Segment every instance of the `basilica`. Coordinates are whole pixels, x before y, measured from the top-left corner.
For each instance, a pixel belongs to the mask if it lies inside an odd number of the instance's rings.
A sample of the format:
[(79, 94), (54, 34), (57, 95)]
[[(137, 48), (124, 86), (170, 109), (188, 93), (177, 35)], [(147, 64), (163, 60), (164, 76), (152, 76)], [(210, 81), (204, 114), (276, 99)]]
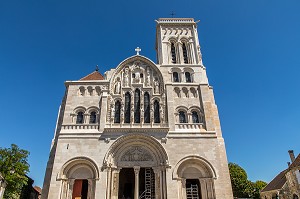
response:
[(78, 80), (65, 82), (66, 90), (59, 111), (55, 132), (47, 165), (42, 194), (42, 199), (233, 199), (224, 141), (221, 130), (217, 106), (214, 99), (213, 88), (209, 85), (205, 67), (202, 62), (202, 57), (197, 30), (197, 22), (192, 18), (158, 18), (156, 22), (156, 45), (157, 59), (156, 63), (141, 54), (141, 48), (136, 48), (134, 55), (120, 62), (118, 66), (102, 74), (97, 69), (92, 73)]

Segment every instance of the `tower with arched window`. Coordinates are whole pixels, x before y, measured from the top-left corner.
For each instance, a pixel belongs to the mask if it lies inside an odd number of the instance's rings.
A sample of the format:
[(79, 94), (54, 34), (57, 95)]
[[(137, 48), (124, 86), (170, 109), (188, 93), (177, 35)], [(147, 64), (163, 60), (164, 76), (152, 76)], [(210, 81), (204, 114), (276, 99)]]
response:
[(65, 81), (66, 91), (60, 109), (46, 172), (42, 195), (42, 199), (125, 199), (232, 199), (232, 194), (224, 142), (221, 131), (217, 107), (215, 103), (212, 87), (209, 85), (202, 59), (197, 31), (197, 23), (191, 18), (161, 18), (156, 21), (156, 39), (157, 63), (138, 53), (121, 61), (119, 65), (102, 74), (97, 70), (77, 81)]

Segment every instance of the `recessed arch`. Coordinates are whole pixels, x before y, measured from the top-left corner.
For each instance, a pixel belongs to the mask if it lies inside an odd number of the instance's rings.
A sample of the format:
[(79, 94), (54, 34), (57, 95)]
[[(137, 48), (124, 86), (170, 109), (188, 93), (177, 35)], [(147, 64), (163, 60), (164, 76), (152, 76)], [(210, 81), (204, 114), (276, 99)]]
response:
[(193, 170), (189, 168), (194, 168), (194, 171), (199, 171), (199, 176), (193, 176), (193, 178), (197, 177), (198, 178), (212, 178), (216, 179), (217, 177), (216, 172), (212, 165), (205, 159), (199, 156), (197, 156), (191, 155), (184, 158), (179, 161), (174, 168), (172, 174), (173, 179), (180, 179), (184, 177), (185, 171), (191, 171)]
[[(122, 158), (125, 153), (133, 147), (140, 147), (143, 151), (144, 149), (147, 153), (151, 154), (152, 158), (151, 162), (147, 162), (147, 165), (153, 166), (157, 166), (168, 165), (168, 156), (164, 148), (163, 147), (156, 139), (151, 136), (146, 135), (142, 134), (134, 133), (135, 134), (125, 135), (117, 139), (111, 146), (104, 158), (104, 159), (103, 163), (104, 167), (109, 165), (119, 167), (143, 166), (143, 162), (136, 161), (132, 162), (132, 164), (128, 162), (126, 163), (122, 163)], [(138, 165), (131, 165), (133, 164), (140, 164)]]
[[(89, 179), (99, 179), (99, 170), (96, 163), (91, 159), (87, 157), (81, 156), (77, 157), (75, 157), (67, 161), (61, 168), (57, 178), (58, 180), (62, 179), (75, 178), (77, 177), (73, 175), (82, 175), (78, 172), (81, 167), (87, 174), (91, 175), (87, 177), (89, 177)], [(78, 176), (81, 178), (83, 177)]]

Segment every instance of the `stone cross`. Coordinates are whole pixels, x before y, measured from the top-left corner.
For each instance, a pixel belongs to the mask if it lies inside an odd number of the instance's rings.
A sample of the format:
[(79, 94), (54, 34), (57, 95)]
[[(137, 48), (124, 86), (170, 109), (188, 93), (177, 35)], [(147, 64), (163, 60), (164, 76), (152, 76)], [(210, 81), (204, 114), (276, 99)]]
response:
[(135, 50), (137, 54), (138, 56), (139, 54), (139, 53), (141, 50), (138, 46)]

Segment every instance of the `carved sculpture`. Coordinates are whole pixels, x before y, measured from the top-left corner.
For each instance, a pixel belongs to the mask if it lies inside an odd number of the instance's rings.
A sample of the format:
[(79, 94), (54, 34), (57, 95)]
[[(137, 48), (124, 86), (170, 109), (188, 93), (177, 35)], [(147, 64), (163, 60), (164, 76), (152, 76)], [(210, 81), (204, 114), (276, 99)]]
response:
[(125, 68), (124, 79), (124, 85), (125, 87), (129, 87), (129, 69), (127, 68)]
[(154, 92), (155, 94), (159, 94), (159, 80), (158, 82), (157, 78), (155, 78), (154, 85)]
[(151, 80), (150, 79), (150, 71), (149, 67), (147, 67), (146, 72), (145, 86), (149, 87), (150, 85)]
[(121, 161), (153, 161), (153, 158), (150, 153), (146, 150), (139, 146), (133, 146), (126, 152), (124, 154), (121, 158)]
[(120, 94), (121, 92), (121, 85), (120, 80), (118, 77), (117, 80), (115, 84), (115, 94)]

